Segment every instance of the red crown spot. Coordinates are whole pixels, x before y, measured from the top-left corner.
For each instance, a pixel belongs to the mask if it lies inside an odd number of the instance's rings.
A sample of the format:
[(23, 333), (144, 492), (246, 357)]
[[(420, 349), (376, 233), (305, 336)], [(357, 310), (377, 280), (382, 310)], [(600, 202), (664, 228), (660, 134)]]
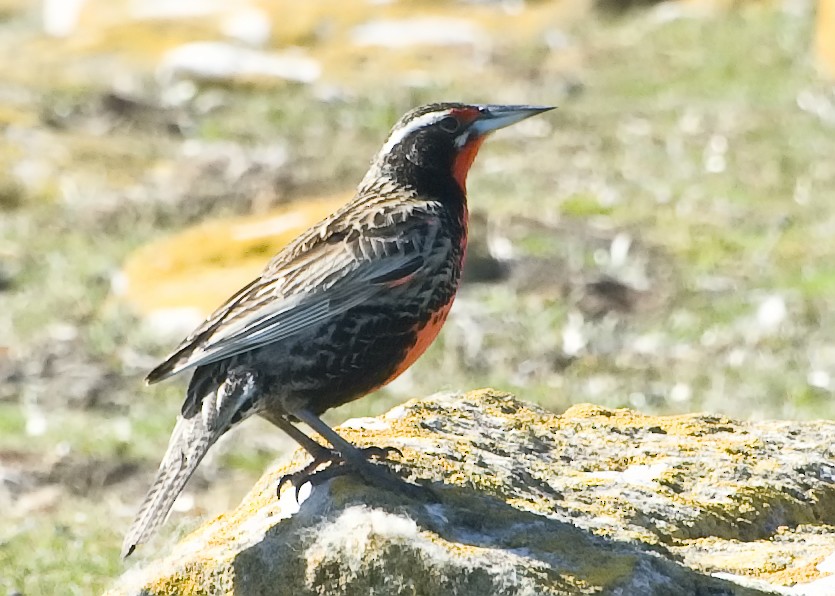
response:
[(467, 126), (477, 119), (482, 113), (476, 108), (470, 107), (454, 108), (449, 113), (450, 115), (456, 117), (463, 126)]

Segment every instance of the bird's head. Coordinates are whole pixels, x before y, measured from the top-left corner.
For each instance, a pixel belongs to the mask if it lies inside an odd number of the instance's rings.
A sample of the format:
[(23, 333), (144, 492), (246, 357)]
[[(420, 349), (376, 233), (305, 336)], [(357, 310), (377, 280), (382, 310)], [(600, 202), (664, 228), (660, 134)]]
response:
[(456, 103), (436, 103), (415, 108), (404, 115), (393, 128), (388, 138), (374, 160), (369, 176), (410, 172), (418, 176), (451, 176), (458, 184), (465, 191), (467, 174), (483, 141), (492, 132), (554, 108), (540, 106), (518, 105), (472, 105)]

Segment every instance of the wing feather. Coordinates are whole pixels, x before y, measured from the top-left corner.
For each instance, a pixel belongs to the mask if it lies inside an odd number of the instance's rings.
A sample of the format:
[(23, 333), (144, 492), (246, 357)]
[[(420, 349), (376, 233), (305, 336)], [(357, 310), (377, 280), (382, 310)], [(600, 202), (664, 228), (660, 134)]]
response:
[[(275, 342), (281, 341), (374, 298), (399, 280), (413, 275), (426, 265), (429, 254), (436, 242), (439, 223), (433, 203), (424, 203), (424, 209), (412, 208), (409, 217), (386, 216), (385, 223), (359, 234), (345, 233), (344, 227), (334, 226), (329, 234), (316, 227), (276, 256), (261, 276), (236, 294), (182, 343), (172, 356), (148, 375), (148, 383), (156, 382), (187, 369), (213, 362)], [(337, 234), (338, 241), (328, 241)]]

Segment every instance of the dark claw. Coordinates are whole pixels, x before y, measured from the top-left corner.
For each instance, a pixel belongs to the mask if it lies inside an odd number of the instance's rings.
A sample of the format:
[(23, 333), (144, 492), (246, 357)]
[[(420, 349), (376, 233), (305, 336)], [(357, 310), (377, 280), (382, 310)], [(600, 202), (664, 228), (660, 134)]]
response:
[(311, 478), (316, 474), (307, 473), (307, 467), (299, 472), (284, 475), (279, 479), (276, 490), (276, 496), (280, 497), (281, 490), (286, 482), (295, 488), (295, 496), (297, 503), (298, 501), (301, 487)]
[(276, 492), (276, 496), (279, 497), (284, 484), (288, 482), (292, 485), (293, 483), (293, 478), (296, 474), (283, 474), (277, 483)]
[[(359, 450), (366, 459), (355, 463), (345, 461), (337, 452), (330, 450), (297, 472), (283, 475), (279, 480), (276, 492), (278, 497), (284, 484), (289, 483), (295, 487), (296, 498), (298, 502), (300, 488), (309, 481), (314, 487), (336, 477), (349, 473), (355, 473), (367, 484), (406, 494), (414, 498), (427, 498), (433, 501), (437, 501), (437, 496), (429, 489), (406, 481), (395, 474), (386, 466), (372, 463), (372, 459), (381, 462), (389, 461), (393, 453), (402, 458), (402, 451), (395, 447), (369, 446)], [(325, 463), (331, 464), (323, 470), (316, 470)]]
[(339, 459), (339, 454), (334, 451), (328, 450), (323, 450), (322, 454), (314, 458), (312, 462), (305, 466), (303, 469), (293, 473), (283, 475), (278, 482), (276, 490), (276, 497), (280, 496), (281, 489), (285, 483), (289, 483), (296, 488), (296, 497), (297, 501), (300, 487), (314, 475), (315, 470), (323, 464), (335, 462)]

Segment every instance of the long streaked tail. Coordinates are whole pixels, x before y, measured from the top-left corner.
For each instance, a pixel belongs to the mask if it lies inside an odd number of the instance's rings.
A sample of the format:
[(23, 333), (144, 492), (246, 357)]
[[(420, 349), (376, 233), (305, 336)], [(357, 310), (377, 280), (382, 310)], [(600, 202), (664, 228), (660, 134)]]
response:
[(143, 543), (163, 524), (175, 501), (211, 446), (229, 429), (253, 413), (254, 379), (248, 374), (227, 373), (227, 378), (219, 387), (201, 400), (201, 407), (189, 417), (179, 416), (155, 479), (124, 539), (121, 555), (124, 559), (134, 552), (137, 545)]

